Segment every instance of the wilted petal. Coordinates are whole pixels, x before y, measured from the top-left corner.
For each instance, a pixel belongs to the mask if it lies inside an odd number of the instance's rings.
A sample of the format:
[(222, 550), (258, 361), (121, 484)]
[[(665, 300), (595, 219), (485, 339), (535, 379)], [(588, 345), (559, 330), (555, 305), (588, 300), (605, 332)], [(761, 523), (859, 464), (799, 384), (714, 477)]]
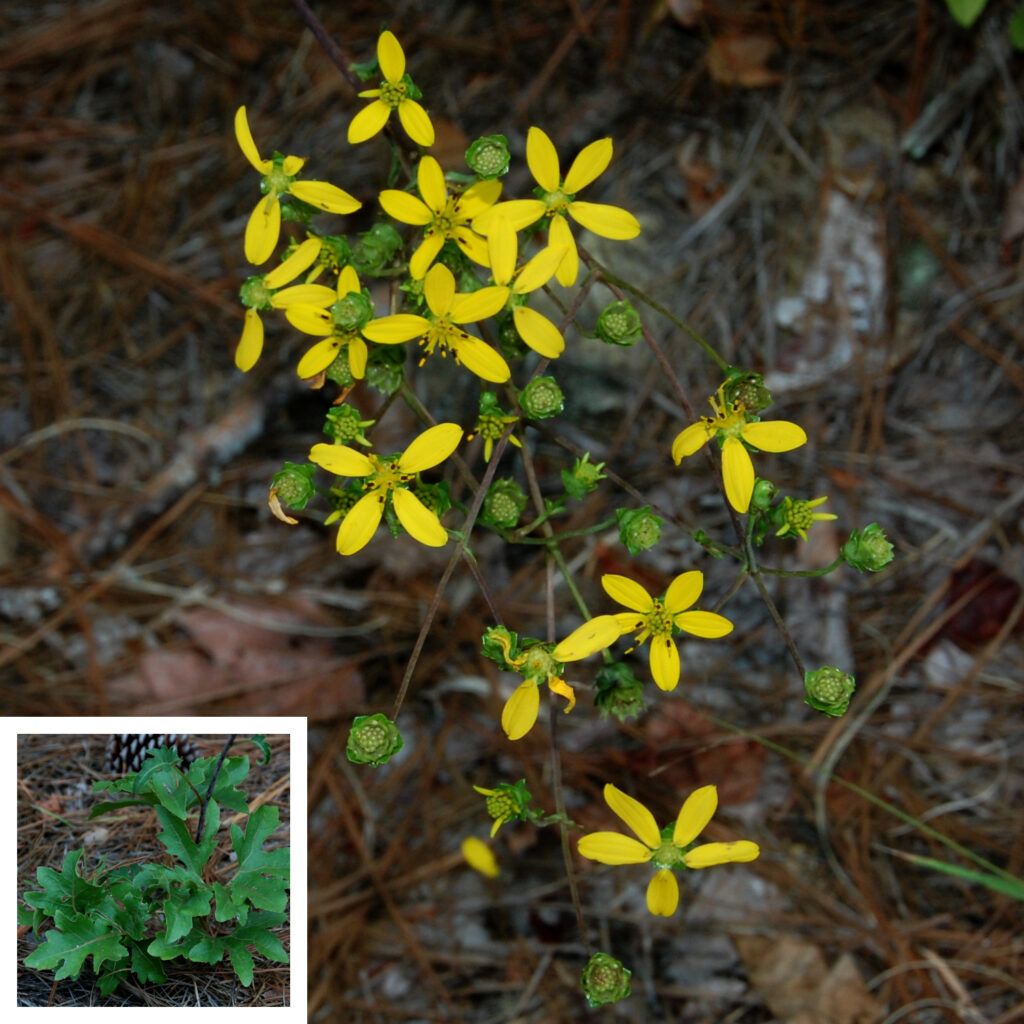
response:
[(398, 466), (402, 473), (417, 473), (441, 463), (455, 451), (463, 436), (463, 428), (455, 423), (441, 423), (427, 429), (413, 440), (399, 458)]
[(607, 169), (613, 154), (613, 144), (611, 138), (604, 138), (589, 144), (576, 156), (564, 180), (564, 191), (574, 194), (595, 180)]
[(337, 551), (343, 555), (351, 555), (362, 549), (373, 536), (382, 518), (385, 502), (385, 495), (375, 492), (361, 498), (346, 515), (339, 528), (336, 544)]
[(650, 811), (640, 802), (609, 783), (604, 786), (604, 796), (608, 805), (615, 814), (621, 818), (624, 822), (650, 850), (657, 849), (661, 843), (661, 835), (655, 819)]
[(748, 511), (754, 487), (755, 476), (752, 462), (749, 454), (741, 441), (731, 436), (724, 440), (722, 451), (722, 469), (726, 495), (730, 504), (737, 512), (744, 513)]
[(576, 847), (580, 855), (603, 864), (614, 865), (645, 863), (650, 860), (652, 851), (638, 840), (613, 832), (604, 831), (589, 834), (580, 838)]
[(346, 446), (327, 443), (318, 443), (310, 449), (309, 460), (337, 476), (358, 477), (368, 476), (374, 472), (374, 465), (365, 454)]
[(807, 443), (807, 433), (797, 424), (786, 421), (764, 421), (745, 424), (741, 432), (743, 439), (758, 449), (770, 452), (784, 452), (792, 450)]
[(395, 512), (401, 524), (414, 539), (427, 546), (440, 547), (448, 542), (448, 533), (441, 524), (436, 514), (425, 506), (421, 500), (410, 490), (400, 488), (393, 491), (392, 500)]
[(709, 823), (715, 812), (718, 803), (717, 790), (714, 785), (707, 785), (696, 790), (687, 797), (678, 814), (673, 833), (673, 844), (681, 849), (693, 842)]
[(549, 688), (556, 693), (565, 698), (568, 702), (567, 706), (563, 709), (565, 713), (570, 713), (575, 706), (576, 700), (573, 689), (561, 679), (555, 676), (551, 676), (548, 680)]
[(646, 590), (639, 583), (625, 576), (614, 574), (604, 574), (601, 579), (601, 584), (606, 593), (618, 603), (629, 609), (643, 613), (649, 612), (653, 607), (653, 600)]
[(349, 144), (358, 144), (366, 141), (378, 134), (383, 128), (389, 117), (391, 108), (377, 98), (361, 110), (354, 116), (348, 127), (347, 138)]
[(657, 686), (664, 691), (674, 690), (678, 684), (680, 675), (680, 663), (678, 650), (675, 642), (671, 636), (658, 635), (651, 638), (650, 659), (650, 666), (653, 678)]
[(261, 354), (264, 342), (264, 329), (258, 312), (254, 309), (247, 309), (245, 313), (243, 329), (235, 354), (235, 366), (243, 372), (248, 372), (257, 362)]
[(527, 679), (515, 690), (506, 702), (502, 711), (501, 726), (510, 740), (518, 740), (527, 734), (536, 722), (539, 710), (539, 690), (535, 680)]
[(581, 660), (608, 647), (621, 636), (618, 622), (614, 616), (604, 615), (589, 620), (570, 634), (555, 647), (552, 654), (556, 660), (565, 663)]
[(669, 917), (673, 915), (678, 907), (679, 899), (678, 881), (669, 869), (660, 869), (649, 884), (646, 895), (647, 905), (650, 912), (655, 915)]
[(529, 168), (538, 184), (547, 192), (554, 192), (560, 187), (560, 172), (558, 156), (553, 144), (547, 135), (538, 127), (530, 127), (527, 139), (526, 155)]
[(599, 236), (616, 240), (626, 240), (634, 238), (640, 233), (641, 227), (635, 216), (624, 209), (611, 205), (574, 201), (568, 207), (568, 214), (582, 226)]
[(324, 211), (336, 214), (348, 214), (360, 208), (362, 203), (340, 188), (330, 183), (319, 181), (295, 181), (289, 187), (289, 193), (304, 202)]
[(435, 139), (435, 132), (427, 112), (418, 102), (407, 98), (398, 106), (398, 113), (401, 124), (408, 135), (417, 145), (428, 147), (433, 146)]
[(684, 862), (688, 868), (698, 869), (721, 864), (740, 862), (749, 862), (755, 860), (759, 855), (760, 850), (756, 843), (745, 840), (726, 843), (712, 843), (699, 846), (685, 854)]

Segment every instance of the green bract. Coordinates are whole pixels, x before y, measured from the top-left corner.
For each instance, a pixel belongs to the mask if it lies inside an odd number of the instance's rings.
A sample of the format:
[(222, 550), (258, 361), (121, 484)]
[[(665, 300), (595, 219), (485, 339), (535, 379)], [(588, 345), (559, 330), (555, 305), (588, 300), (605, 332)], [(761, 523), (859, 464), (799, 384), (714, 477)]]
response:
[(877, 572), (891, 562), (894, 556), (892, 546), (881, 527), (875, 522), (861, 530), (854, 530), (841, 550), (842, 558), (846, 563), (862, 572)]
[(542, 419), (551, 417), (561, 413), (564, 407), (564, 394), (552, 376), (534, 378), (523, 390), (519, 396), (519, 402), (524, 414), (533, 419)]
[(826, 666), (814, 671), (806, 672), (805, 679), (806, 703), (817, 710), (833, 717), (838, 717), (844, 714), (848, 707), (855, 688), (854, 677), (836, 668)]
[(633, 556), (641, 551), (651, 549), (660, 539), (663, 520), (652, 513), (649, 505), (639, 509), (629, 510), (616, 509), (616, 515), (619, 525), (620, 539)]
[(281, 504), (294, 509), (303, 509), (316, 492), (312, 480), (315, 470), (314, 466), (307, 464), (297, 464), (290, 462), (285, 462), (281, 470), (274, 475), (272, 485)]
[(596, 325), (596, 335), (602, 342), (626, 347), (634, 345), (642, 335), (642, 325), (638, 312), (632, 304), (626, 301), (617, 301), (606, 306), (599, 316)]
[(377, 714), (365, 716), (357, 716), (353, 722), (346, 749), (348, 759), (353, 762), (377, 766), (386, 762), (403, 747), (404, 741), (396, 725), (385, 714)]
[[(163, 748), (150, 753), (142, 769), (121, 779), (94, 783), (94, 791), (128, 792), (133, 798), (95, 806), (89, 818), (129, 805), (147, 804), (154, 808), (161, 827), (157, 837), (167, 853), (160, 863), (130, 864), (106, 870), (101, 864), (87, 880), (80, 872), (84, 849), (67, 852), (60, 873), (44, 866), (36, 870), (40, 890), (25, 892), (24, 899), (33, 910), (19, 907), (19, 921), (44, 939), (24, 960), (27, 967), (55, 970), (55, 980), (77, 977), (90, 956), (102, 995), (107, 996), (132, 972), (140, 982), (166, 982), (164, 962), (180, 959), (217, 964), (226, 954), (242, 985), (251, 986), (255, 967), (250, 946), (269, 959), (288, 964), (288, 954), (271, 929), (286, 923), (290, 849), (264, 850), (264, 844), (280, 823), (278, 807), (264, 804), (249, 816), (244, 830), (232, 824), (229, 835), (236, 863), (218, 871), (219, 881), (208, 883), (203, 875), (217, 847), (221, 804), (241, 814), (249, 814), (245, 794), (235, 786), (249, 774), (248, 757), (226, 758), (217, 777), (198, 844), (186, 819), (208, 788), (218, 758), (200, 758), (183, 775), (176, 752)], [(50, 919), (55, 926), (43, 932), (43, 925)]]
[(631, 991), (630, 984), (631, 971), (624, 967), (621, 962), (607, 954), (599, 952), (592, 955), (582, 972), (581, 985), (590, 1006), (594, 1007), (616, 1002), (629, 996)]

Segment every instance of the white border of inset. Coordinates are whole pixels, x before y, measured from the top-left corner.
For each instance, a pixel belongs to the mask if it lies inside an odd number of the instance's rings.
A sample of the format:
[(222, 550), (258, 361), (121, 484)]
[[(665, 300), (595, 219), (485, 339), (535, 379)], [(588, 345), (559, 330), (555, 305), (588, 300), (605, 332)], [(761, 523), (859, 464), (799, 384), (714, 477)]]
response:
[[(223, 1021), (249, 1012), (278, 1013), (277, 1021), (307, 1022), (307, 972), (307, 719), (298, 717), (276, 717), (112, 716), (108, 717), (0, 718), (0, 763), (4, 768), (0, 790), (0, 816), (10, 824), (12, 839), (5, 843), (0, 858), (0, 876), (7, 881), (7, 892), (16, 891), (18, 868), (15, 795), (23, 799), (17, 780), (17, 736), (21, 734), (100, 734), (156, 732), (160, 733), (237, 734), (239, 739), (258, 734), (288, 734), (291, 739), (290, 790), (291, 874), (290, 905), (290, 1006), (278, 1008), (254, 1007), (179, 1007), (181, 1012), (200, 1010)], [(17, 934), (12, 922), (0, 944), (0, 954), (8, 967), (0, 973), (0, 1006), (33, 1013), (36, 1018), (58, 1013), (65, 1022), (69, 1013), (123, 1022), (126, 1017), (166, 1020), (175, 1008), (161, 1007), (23, 1007), (17, 1005)], [(244, 751), (253, 759), (260, 757), (257, 747)]]

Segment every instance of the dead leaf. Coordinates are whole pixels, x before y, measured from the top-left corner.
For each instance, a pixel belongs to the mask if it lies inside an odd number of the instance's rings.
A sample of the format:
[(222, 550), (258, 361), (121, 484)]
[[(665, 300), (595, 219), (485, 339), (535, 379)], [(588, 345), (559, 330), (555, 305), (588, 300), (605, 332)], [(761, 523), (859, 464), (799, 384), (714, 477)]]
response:
[(755, 88), (778, 85), (782, 80), (782, 75), (766, 66), (766, 62), (777, 51), (778, 41), (772, 36), (729, 33), (713, 38), (707, 57), (708, 70), (715, 80), (725, 85), (736, 85), (746, 88)]

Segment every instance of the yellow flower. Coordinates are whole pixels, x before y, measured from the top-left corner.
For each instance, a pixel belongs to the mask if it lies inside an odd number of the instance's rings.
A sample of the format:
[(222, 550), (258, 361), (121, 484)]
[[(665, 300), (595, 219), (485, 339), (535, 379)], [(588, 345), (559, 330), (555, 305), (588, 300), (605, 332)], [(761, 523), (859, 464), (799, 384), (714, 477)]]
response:
[(748, 422), (743, 405), (732, 406), (726, 400), (720, 387), (716, 398), (709, 399), (714, 414), (713, 418), (704, 417), (678, 434), (673, 442), (671, 452), (677, 466), (682, 459), (695, 453), (710, 439), (717, 436), (722, 439), (722, 469), (726, 495), (731, 506), (740, 514), (748, 511), (755, 483), (753, 464), (745, 443), (757, 449), (772, 452), (786, 452), (801, 446), (808, 441), (804, 430), (796, 424), (788, 421)]
[(305, 164), (305, 159), (292, 155), (270, 159), (262, 159), (249, 128), (244, 104), (236, 112), (234, 126), (237, 142), (248, 161), (263, 177), (261, 188), (266, 195), (255, 207), (246, 226), (244, 245), (246, 258), (255, 265), (263, 264), (271, 255), (279, 239), (281, 218), (280, 195), (288, 194), (325, 212), (347, 214), (359, 209), (362, 204), (343, 190), (326, 182), (293, 180)]
[(284, 313), (291, 324), (302, 332), (324, 338), (305, 352), (297, 367), (297, 375), (305, 380), (316, 377), (333, 363), (341, 348), (347, 348), (350, 369), (355, 379), (364, 379), (369, 352), (362, 331), (373, 319), (373, 305), (363, 293), (357, 273), (352, 266), (344, 266), (339, 274), (335, 290), (325, 289), (329, 309), (314, 304), (290, 305)]
[[(561, 175), (559, 160), (553, 143), (540, 128), (531, 127), (528, 133), (526, 154), (528, 166), (539, 186), (537, 199), (513, 200), (494, 208), (510, 220), (514, 229), (519, 230), (544, 217), (549, 219), (549, 242), (552, 247), (566, 249), (558, 268), (556, 277), (563, 286), (573, 285), (578, 275), (579, 257), (566, 215), (595, 234), (617, 240), (632, 239), (640, 233), (640, 224), (632, 214), (622, 208), (577, 200), (576, 194), (599, 177), (608, 168), (613, 152), (612, 139), (606, 138), (591, 143), (577, 155), (564, 179)], [(489, 234), (492, 214), (486, 213), (473, 225), (477, 230)]]
[[(679, 653), (672, 635), (677, 628), (702, 638), (720, 638), (731, 632), (734, 624), (717, 613), (687, 610), (697, 601), (703, 589), (703, 574), (696, 570), (676, 576), (663, 597), (655, 599), (637, 582), (621, 575), (609, 574), (602, 576), (602, 585), (608, 595), (632, 611), (614, 615), (621, 636), (631, 632), (637, 633), (634, 642), (638, 646), (651, 637), (650, 666), (655, 683), (663, 690), (672, 690), (677, 686), (680, 674)], [(555, 657), (564, 661), (584, 658), (608, 646), (596, 633), (587, 631), (589, 622), (560, 643), (553, 652)]]
[(426, 275), (423, 292), (429, 311), (428, 317), (411, 314), (398, 314), (377, 319), (363, 328), (363, 335), (369, 340), (384, 344), (395, 344), (418, 338), (425, 351), (420, 364), (438, 347), (444, 356), (450, 351), (456, 361), (484, 380), (502, 384), (510, 378), (511, 371), (503, 357), (479, 338), (469, 335), (459, 325), (484, 319), (497, 313), (505, 304), (509, 290), (504, 287), (485, 287), (471, 293), (456, 293), (454, 275), (442, 264), (438, 264)]
[(674, 825), (659, 831), (653, 815), (646, 807), (611, 784), (606, 784), (603, 793), (608, 806), (634, 832), (638, 839), (611, 832), (595, 832), (582, 837), (578, 843), (579, 854), (608, 866), (651, 862), (659, 869), (647, 888), (647, 906), (652, 914), (669, 917), (674, 913), (679, 904), (679, 888), (671, 869), (681, 868), (700, 869), (720, 864), (752, 861), (759, 856), (759, 846), (752, 841), (717, 842), (689, 848), (712, 818), (717, 806), (717, 791), (714, 785), (705, 786), (692, 793), (683, 804)]
[(348, 128), (348, 142), (353, 145), (366, 141), (381, 131), (393, 110), (397, 110), (400, 122), (411, 139), (419, 145), (427, 147), (433, 145), (435, 138), (433, 126), (424, 108), (409, 95), (407, 84), (403, 81), (406, 63), (403, 49), (393, 33), (386, 30), (378, 37), (377, 58), (384, 80), (380, 88), (363, 91), (358, 94), (361, 98), (374, 98), (372, 102), (355, 115)]
[(247, 306), (241, 338), (235, 352), (235, 364), (245, 373), (255, 365), (261, 354), (264, 342), (264, 329), (258, 311), (273, 308), (288, 309), (297, 303), (312, 303), (333, 297), (332, 289), (314, 284), (302, 284), (282, 289), (317, 261), (322, 246), (319, 238), (309, 238), (297, 247), (278, 267), (266, 274), (249, 278), (241, 288), (242, 301)]
[(500, 871), (496, 858), (487, 844), (475, 837), (468, 837), (461, 843), (461, 849), (463, 856), (470, 867), (489, 878), (495, 878), (499, 875)]
[[(551, 690), (557, 693), (569, 702), (564, 710), (568, 714), (576, 704), (574, 690), (560, 678), (564, 667), (558, 662), (574, 660), (570, 658), (556, 659), (548, 649), (549, 645), (538, 643), (529, 644), (517, 656), (512, 653), (511, 641), (507, 635), (495, 633), (492, 639), (501, 647), (506, 664), (524, 676), (524, 680), (508, 699), (502, 711), (501, 724), (508, 738), (514, 741), (522, 738), (533, 728), (539, 713), (539, 685), (545, 681)], [(618, 625), (613, 616), (604, 616), (593, 620), (587, 625), (605, 641), (604, 646), (612, 643), (618, 634)]]
[(496, 180), (480, 181), (460, 194), (449, 196), (443, 172), (437, 160), (428, 155), (422, 158), (417, 169), (417, 184), (422, 199), (401, 190), (387, 189), (379, 193), (380, 204), (389, 215), (401, 222), (424, 227), (424, 238), (410, 259), (409, 274), (416, 280), (422, 279), (448, 239), (453, 240), (470, 259), (483, 266), (488, 266), (487, 241), (472, 229), (471, 221), (493, 205), (501, 193), (502, 183)]
[(359, 452), (346, 446), (323, 443), (314, 445), (309, 454), (310, 461), (339, 476), (365, 478), (363, 494), (343, 518), (338, 532), (336, 546), (341, 555), (350, 555), (362, 549), (375, 533), (389, 499), (400, 523), (413, 538), (426, 546), (441, 547), (448, 541), (448, 535), (435, 513), (426, 507), (409, 487), (419, 472), (439, 464), (451, 455), (462, 438), (463, 429), (456, 423), (441, 423), (423, 431), (400, 455), (384, 458)]
[(523, 298), (529, 293), (545, 285), (555, 273), (565, 254), (566, 249), (549, 246), (538, 253), (516, 273), (515, 266), (517, 259), (517, 235), (507, 217), (496, 215), (491, 223), (488, 238), (488, 246), (493, 280), (497, 286), (509, 286), (513, 320), (518, 334), (530, 348), (547, 358), (557, 358), (565, 348), (564, 339), (554, 324), (540, 313), (523, 304)]
[(812, 511), (828, 500), (827, 496), (807, 501), (793, 501), (789, 497), (785, 497), (779, 513), (784, 523), (775, 535), (781, 537), (789, 533), (794, 533), (804, 541), (808, 540), (808, 531), (815, 521), (823, 521), (836, 520), (837, 516), (833, 514)]

